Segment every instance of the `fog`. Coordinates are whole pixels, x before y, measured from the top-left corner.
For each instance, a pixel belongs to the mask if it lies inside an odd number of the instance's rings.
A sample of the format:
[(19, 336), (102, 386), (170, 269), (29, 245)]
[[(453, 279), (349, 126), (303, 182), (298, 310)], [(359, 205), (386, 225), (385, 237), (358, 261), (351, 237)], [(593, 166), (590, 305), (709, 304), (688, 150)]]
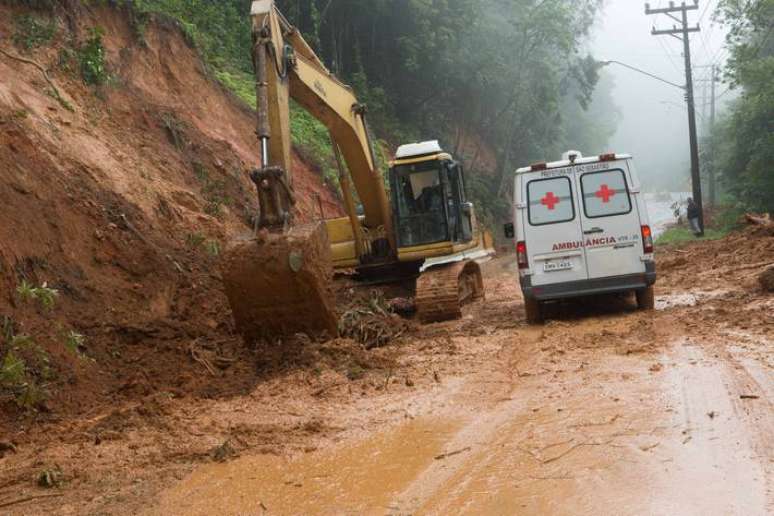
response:
[[(621, 116), (617, 131), (609, 143), (611, 151), (634, 154), (645, 189), (690, 189), (690, 160), (687, 109), (682, 90), (612, 63), (602, 70), (614, 79), (613, 97)], [(651, 28), (668, 29), (677, 23), (664, 14), (649, 16), (645, 14), (644, 0), (607, 0), (604, 13), (593, 32), (590, 51), (599, 61), (616, 60), (646, 71), (679, 85), (685, 84), (682, 50), (682, 42), (670, 36), (651, 36)], [(724, 46), (725, 31), (723, 27), (712, 22), (712, 13), (719, 0), (700, 0), (698, 11), (689, 11), (689, 22), (692, 26), (699, 20), (702, 32), (691, 34), (691, 48), (696, 84), (697, 122), (701, 136), (705, 127), (702, 121), (709, 120), (709, 84), (710, 69), (700, 67), (714, 63), (722, 64), (727, 55)], [(652, 8), (668, 6), (668, 0), (650, 0)], [(717, 93), (723, 93), (727, 85), (717, 84)], [(725, 103), (732, 95), (727, 93), (721, 99)], [(707, 90), (705, 107), (705, 86)]]

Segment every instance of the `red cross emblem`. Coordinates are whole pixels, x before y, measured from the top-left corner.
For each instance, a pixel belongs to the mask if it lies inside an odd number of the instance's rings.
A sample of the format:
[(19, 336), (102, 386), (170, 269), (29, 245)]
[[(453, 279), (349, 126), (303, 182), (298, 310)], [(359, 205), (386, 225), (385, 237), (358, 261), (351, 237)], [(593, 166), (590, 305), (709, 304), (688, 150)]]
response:
[(616, 192), (610, 189), (607, 184), (603, 184), (598, 192), (595, 193), (595, 196), (601, 199), (603, 203), (609, 203), (611, 198), (615, 196)]
[(560, 199), (555, 196), (553, 192), (548, 192), (545, 197), (541, 200), (541, 204), (545, 206), (550, 210), (554, 210), (556, 205), (560, 203)]

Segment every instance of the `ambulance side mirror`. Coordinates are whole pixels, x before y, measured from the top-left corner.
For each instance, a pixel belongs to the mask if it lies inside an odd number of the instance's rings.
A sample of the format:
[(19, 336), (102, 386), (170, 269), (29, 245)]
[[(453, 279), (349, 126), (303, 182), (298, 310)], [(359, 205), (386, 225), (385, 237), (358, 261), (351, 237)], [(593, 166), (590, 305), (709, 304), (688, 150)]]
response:
[(515, 237), (515, 230), (514, 225), (513, 223), (509, 223), (504, 225), (504, 229), (505, 237), (511, 239)]

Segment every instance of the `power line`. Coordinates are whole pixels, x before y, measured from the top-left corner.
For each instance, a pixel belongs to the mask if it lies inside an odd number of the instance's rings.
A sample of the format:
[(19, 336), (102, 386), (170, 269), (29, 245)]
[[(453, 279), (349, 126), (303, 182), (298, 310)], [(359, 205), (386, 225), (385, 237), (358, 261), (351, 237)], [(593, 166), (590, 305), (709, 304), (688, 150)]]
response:
[(676, 26), (672, 29), (658, 30), (654, 27), (650, 33), (655, 36), (667, 35), (681, 39), (684, 47), (684, 53), (686, 84), (685, 88), (688, 112), (689, 132), (691, 163), (691, 176), (693, 197), (697, 204), (699, 215), (699, 226), (703, 232), (704, 227), (702, 191), (698, 145), (695, 103), (691, 56), (690, 33), (700, 32), (700, 26), (690, 27), (688, 23), (688, 12), (700, 9), (698, 0), (694, 0), (693, 4), (682, 3), (676, 6), (674, 2), (669, 2), (669, 7), (652, 9), (649, 4), (645, 5), (645, 15), (666, 14), (673, 18), (672, 13), (679, 13), (681, 17), (681, 28)]
[(670, 62), (674, 68), (678, 73), (681, 73), (681, 71), (676, 63), (673, 58), (672, 55), (669, 50), (667, 45), (660, 39), (657, 39), (661, 47), (664, 51)]
[(718, 95), (717, 94), (716, 100), (720, 99), (721, 98), (732, 90), (732, 88), (731, 87), (727, 87), (723, 92)]
[(712, 1), (708, 1), (706, 6), (701, 14), (697, 23), (701, 23), (701, 22), (708, 11), (713, 2)]
[(774, 30), (774, 24), (772, 24), (769, 28), (767, 33), (756, 48), (754, 52), (755, 56), (756, 58), (758, 54), (762, 49), (767, 42), (769, 38)]

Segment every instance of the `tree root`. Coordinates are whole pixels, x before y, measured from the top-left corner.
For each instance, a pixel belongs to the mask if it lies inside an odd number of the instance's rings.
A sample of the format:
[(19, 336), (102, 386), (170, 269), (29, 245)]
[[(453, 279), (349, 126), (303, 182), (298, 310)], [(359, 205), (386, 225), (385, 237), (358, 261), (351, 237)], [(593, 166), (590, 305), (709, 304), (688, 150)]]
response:
[(56, 86), (51, 79), (48, 73), (44, 67), (35, 61), (13, 54), (1, 48), (0, 49), (0, 53), (13, 60), (28, 64), (33, 66), (39, 70), (53, 91), (53, 94), (56, 100), (67, 110), (73, 112), (75, 111), (71, 104), (61, 96), (59, 89)]
[(15, 500), (0, 502), (0, 508), (8, 507), (14, 505), (24, 503), (38, 499), (46, 498), (61, 497), (65, 495), (61, 493), (55, 493), (53, 494), (48, 494), (34, 495), (21, 498)]

